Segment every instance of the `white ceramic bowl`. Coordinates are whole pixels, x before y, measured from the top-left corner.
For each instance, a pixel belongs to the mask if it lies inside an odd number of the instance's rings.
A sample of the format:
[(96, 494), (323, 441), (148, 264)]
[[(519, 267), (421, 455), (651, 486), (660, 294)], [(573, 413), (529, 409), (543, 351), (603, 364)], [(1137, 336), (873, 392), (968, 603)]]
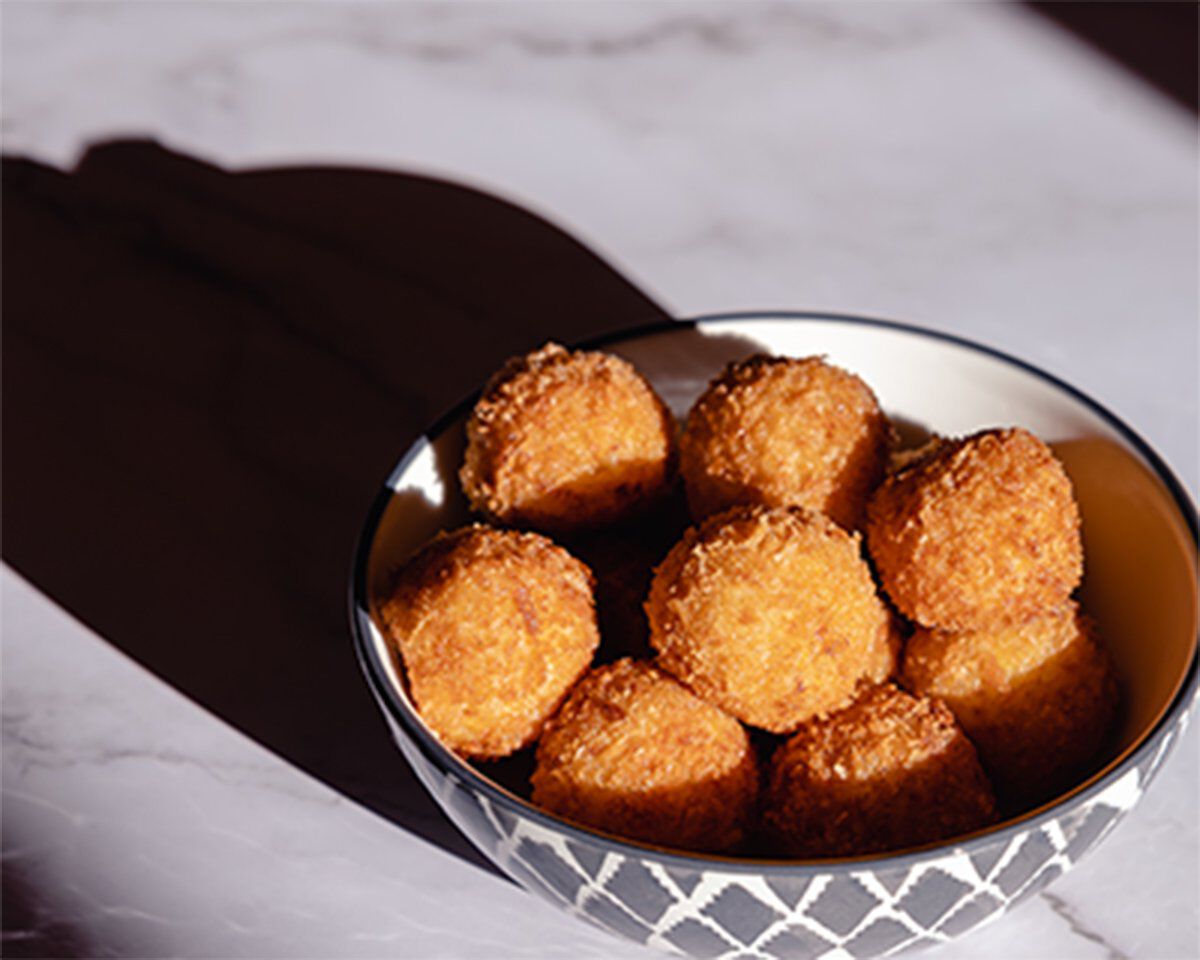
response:
[(431, 428), (401, 459), (367, 519), (352, 577), (350, 618), (365, 675), (401, 750), (444, 811), (489, 858), (530, 891), (592, 923), (652, 946), (698, 957), (816, 958), (824, 955), (874, 957), (926, 942), (944, 942), (998, 915), (1060, 876), (1101, 840), (1138, 800), (1185, 727), (1197, 694), (1196, 511), (1166, 465), (1134, 431), (1076, 389), (1019, 360), (954, 337), (883, 321), (816, 314), (742, 314), (671, 323), (620, 333), (583, 346), (601, 347), (633, 361), (680, 417), (724, 363), (758, 351), (797, 356), (820, 354), (863, 377), (886, 411), (904, 423), (949, 436), (995, 426), (1021, 425), (1051, 443), (1071, 475), (1082, 512), (1087, 571), (1080, 595), (1115, 658), (1124, 685), (1123, 721), (1112, 747), (1090, 776), (1051, 802), (968, 837), (893, 854), (813, 862), (740, 859), (671, 851), (582, 828), (536, 808), (449, 751), (423, 723), (406, 694), (402, 674), (373, 616), (375, 597), (393, 570), (431, 535), (469, 520), (456, 478), (472, 396)]

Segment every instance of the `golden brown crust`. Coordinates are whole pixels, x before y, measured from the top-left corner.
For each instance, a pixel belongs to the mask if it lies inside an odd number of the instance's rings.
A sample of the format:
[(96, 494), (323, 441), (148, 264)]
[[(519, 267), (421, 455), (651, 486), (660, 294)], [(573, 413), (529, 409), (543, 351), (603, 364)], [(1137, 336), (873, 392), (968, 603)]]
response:
[(675, 424), (664, 404), (644, 378), (629, 363), (613, 355), (597, 352), (570, 352), (550, 342), (530, 355), (511, 359), (488, 384), (467, 425), (468, 443), (459, 479), (473, 508), (495, 521), (556, 532), (589, 529), (627, 519), (656, 502), (669, 491), (675, 471)]
[(754, 752), (744, 729), (733, 718), (700, 699), (652, 664), (625, 659), (589, 672), (546, 728), (537, 750), (537, 766), (532, 777), (533, 801), (556, 814), (609, 832), (667, 846), (702, 851), (725, 851), (740, 843), (757, 797), (758, 771)]
[(955, 634), (919, 628), (910, 640), (903, 660), (903, 683), (914, 691), (944, 699), (976, 746), (1000, 794), (1014, 803), (1025, 804), (1049, 798), (1081, 777), (1109, 738), (1120, 695), (1111, 659), (1096, 638), (1092, 623), (1073, 605), (1015, 626)]
[(935, 443), (880, 485), (868, 508), (867, 541), (872, 559), (890, 598), (905, 615), (924, 625), (952, 630), (976, 629), (999, 623), (1015, 623), (1064, 604), (1082, 576), (1082, 552), (1078, 511), (1068, 476), (1049, 448), (1029, 432), (1016, 428), (984, 431), (958, 441)]
[(652, 645), (659, 654), (658, 663), (704, 697), (749, 724), (777, 733), (789, 732), (808, 719), (848, 703), (862, 679), (890, 674), (896, 659), (889, 614), (877, 595), (857, 539), (820, 514), (798, 508), (738, 507), (712, 518), (686, 534), (655, 572), (646, 606)]
[(868, 496), (884, 475), (893, 432), (872, 391), (861, 379), (817, 357), (787, 358), (759, 354), (729, 365), (709, 386), (690, 411), (681, 441), (681, 470), (693, 516), (698, 520), (735, 505), (800, 506), (826, 513), (846, 529), (860, 527)]
[(974, 751), (947, 708), (938, 701), (912, 697), (890, 684), (871, 688), (855, 703), (829, 717), (804, 725), (772, 758), (764, 821), (769, 834), (787, 853), (802, 857), (844, 856), (889, 851), (945, 839), (984, 827), (997, 819), (994, 797)]
[(450, 748), (470, 757), (495, 759), (531, 744), (578, 677), (587, 669), (598, 643), (590, 571), (566, 551), (540, 535), (496, 530), (475, 524), (434, 538), (401, 571), (380, 612), (388, 639), (399, 653), (412, 697), (420, 715)]

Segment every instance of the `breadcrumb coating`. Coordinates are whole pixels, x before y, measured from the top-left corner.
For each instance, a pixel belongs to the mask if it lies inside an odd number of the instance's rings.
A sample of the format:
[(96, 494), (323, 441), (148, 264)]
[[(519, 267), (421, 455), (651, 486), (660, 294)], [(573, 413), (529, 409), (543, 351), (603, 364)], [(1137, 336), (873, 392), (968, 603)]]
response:
[(711, 518), (689, 531), (656, 571), (645, 607), (659, 664), (702, 696), (751, 725), (776, 733), (788, 733), (806, 720), (849, 703), (860, 682), (890, 675), (895, 665), (895, 641), (889, 612), (877, 595), (867, 565), (861, 557), (859, 539), (823, 515), (799, 508), (738, 507)]
[(388, 639), (399, 653), (412, 698), (420, 715), (448, 747), (470, 758), (500, 758), (532, 743), (579, 676), (588, 668), (599, 640), (593, 601), (591, 573), (581, 562), (543, 536), (473, 525), (435, 538), (404, 566), (380, 612)]
[(509, 362), (489, 381), (468, 422), (460, 482), (472, 509), (500, 525), (553, 532), (567, 548), (540, 535), (476, 524), (434, 537), (399, 572), (377, 612), (416, 709), (445, 746), (476, 761), (502, 760), (489, 773), (553, 814), (612, 834), (683, 850), (821, 858), (873, 854), (950, 839), (997, 822), (997, 794), (1007, 814), (1051, 798), (1088, 774), (1109, 742), (1121, 702), (1114, 664), (1070, 596), (1082, 577), (1080, 520), (1069, 477), (1046, 443), (1021, 428), (987, 430), (954, 441), (906, 423), (908, 450), (864, 381), (816, 356), (799, 359), (756, 355), (727, 366), (693, 405), (677, 447), (675, 422), (654, 389), (628, 362), (606, 353), (574, 351), (549, 343)]
[(984, 431), (964, 439), (931, 444), (922, 454), (885, 480), (869, 503), (866, 543), (886, 591), (901, 613), (926, 626), (958, 631), (984, 628), (992, 624), (1015, 623), (1063, 605), (1082, 577), (1082, 549), (1079, 514), (1069, 478), (1047, 445), (1027, 431), (1017, 428)]
[(727, 851), (741, 842), (757, 798), (759, 776), (756, 758), (746, 731), (733, 718), (698, 697), (650, 663), (624, 659), (587, 673), (548, 725), (537, 749), (537, 765), (532, 777), (533, 802), (559, 815), (608, 832), (666, 846), (699, 851)]
[(468, 443), (459, 479), (472, 507), (494, 521), (559, 533), (590, 529), (628, 519), (664, 497), (675, 479), (675, 422), (649, 383), (626, 360), (602, 352), (571, 352), (550, 342), (530, 355), (513, 359), (489, 382), (467, 425)]
[(825, 513), (847, 529), (861, 527), (867, 500), (882, 477), (888, 458), (893, 432), (871, 389), (860, 378), (815, 356), (800, 359), (759, 355), (729, 365), (709, 386), (690, 411), (681, 440), (681, 471), (693, 516), (698, 520), (735, 505), (800, 506)]
[(1083, 776), (1110, 736), (1119, 701), (1119, 690), (1110, 656), (1097, 639), (1092, 622), (1073, 605), (1015, 626), (955, 634), (919, 628), (908, 643), (903, 662), (902, 680), (912, 691), (944, 699), (974, 743), (1002, 798), (1019, 805), (1048, 799)]
[(798, 857), (834, 857), (891, 851), (946, 839), (987, 826), (998, 818), (993, 795), (973, 747), (944, 703), (912, 696), (889, 684), (871, 688), (847, 708), (801, 727), (772, 757), (763, 819), (769, 835), (785, 852)]

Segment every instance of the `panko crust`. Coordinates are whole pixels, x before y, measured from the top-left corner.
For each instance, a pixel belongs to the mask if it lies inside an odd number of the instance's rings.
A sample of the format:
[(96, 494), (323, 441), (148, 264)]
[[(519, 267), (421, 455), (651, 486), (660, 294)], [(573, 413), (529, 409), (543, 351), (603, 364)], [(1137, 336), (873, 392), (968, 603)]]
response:
[(856, 534), (847, 533), (826, 516), (799, 508), (738, 507), (713, 517), (688, 532), (656, 570), (645, 607), (659, 664), (702, 696), (748, 724), (776, 733), (788, 733), (809, 719), (849, 703), (860, 683), (889, 675), (895, 667), (896, 641), (889, 611), (877, 595)]
[(408, 686), (419, 714), (447, 746), (465, 756), (482, 759), (500, 758), (532, 743), (577, 680), (588, 668), (599, 641), (589, 570), (565, 550), (539, 534), (501, 531), (477, 524), (435, 537), (402, 568), (387, 599), (379, 607), (387, 637), (401, 658)]
[(1068, 475), (1047, 445), (1024, 429), (986, 430), (961, 440), (937, 442), (884, 481), (869, 503), (866, 542), (886, 592), (901, 612), (924, 626), (960, 631), (1018, 622), (1064, 604), (1081, 579), (1083, 562), (1079, 514)]
[(648, 662), (625, 659), (589, 671), (548, 725), (537, 749), (537, 765), (532, 776), (533, 802), (565, 818), (615, 834), (671, 847), (713, 852), (728, 851), (741, 843), (757, 801), (759, 777), (756, 757), (748, 735), (735, 719), (695, 696), (680, 683)]
[(884, 474), (894, 433), (873, 392), (860, 378), (815, 356), (797, 359), (759, 354), (727, 366), (695, 403), (688, 416), (680, 444), (681, 472), (693, 516), (698, 520), (736, 505), (801, 506), (827, 514), (846, 529), (860, 528), (868, 498)]
[(946, 706), (936, 700), (913, 697), (889, 683), (869, 689), (861, 698), (841, 711), (805, 725), (772, 756), (763, 820), (769, 836), (788, 854), (800, 857), (848, 856), (890, 851), (951, 838), (989, 825), (998, 819), (994, 796), (973, 747)]
[(534, 352), (511, 360), (489, 381), (467, 424), (467, 447), (459, 479), (472, 508), (496, 522), (560, 533), (591, 529), (628, 519), (657, 502), (669, 492), (676, 470), (675, 422), (649, 383), (626, 360), (601, 352), (572, 352), (552, 342)]
[(902, 682), (913, 691), (945, 700), (976, 746), (985, 767), (1003, 798), (1017, 805), (1045, 800), (1079, 780), (1110, 738), (1120, 701), (1118, 681), (1110, 656), (1098, 640), (1093, 623), (1072, 603), (1064, 608), (1015, 626), (955, 634), (919, 628), (909, 641), (903, 661)]

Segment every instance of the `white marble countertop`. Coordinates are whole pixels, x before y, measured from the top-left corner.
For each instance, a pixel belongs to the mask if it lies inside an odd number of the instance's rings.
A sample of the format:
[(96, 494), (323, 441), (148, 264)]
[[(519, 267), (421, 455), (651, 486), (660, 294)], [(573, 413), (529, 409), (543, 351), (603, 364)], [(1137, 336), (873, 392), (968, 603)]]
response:
[[(68, 168), (94, 140), (138, 135), (234, 168), (332, 162), (424, 173), (473, 185), (535, 210), (586, 243), (676, 314), (760, 307), (837, 310), (893, 317), (977, 339), (1037, 363), (1094, 396), (1139, 430), (1197, 493), (1197, 142), (1193, 119), (1022, 9), (976, 4), (192, 4), (7, 4), (3, 11), (4, 150)], [(487, 871), (360, 807), (228, 726), (120, 653), (7, 567), (3, 575), (3, 849), (5, 878), (29, 922), (5, 931), (7, 949), (46, 943), (62, 954), (135, 957), (650, 957), (577, 922)], [(1143, 802), (1086, 862), (1008, 917), (926, 956), (1180, 958), (1199, 956), (1200, 725), (1194, 724)]]

